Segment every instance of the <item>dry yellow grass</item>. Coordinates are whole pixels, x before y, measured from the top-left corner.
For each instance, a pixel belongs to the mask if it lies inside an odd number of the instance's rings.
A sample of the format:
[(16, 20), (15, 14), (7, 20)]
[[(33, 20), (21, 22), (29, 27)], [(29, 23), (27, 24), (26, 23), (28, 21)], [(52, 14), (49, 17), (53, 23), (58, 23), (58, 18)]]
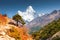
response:
[[(11, 37), (15, 38), (17, 40), (32, 40), (32, 37), (28, 34), (27, 29), (24, 25), (24, 27), (20, 27), (13, 25), (11, 26), (11, 23), (10, 25), (8, 24), (9, 18), (1, 15), (0, 13), (0, 25), (5, 26), (6, 28), (6, 24), (10, 26), (8, 27), (11, 27), (9, 30), (8, 28), (6, 34), (10, 36)], [(3, 26), (3, 28), (4, 28), (4, 27)]]

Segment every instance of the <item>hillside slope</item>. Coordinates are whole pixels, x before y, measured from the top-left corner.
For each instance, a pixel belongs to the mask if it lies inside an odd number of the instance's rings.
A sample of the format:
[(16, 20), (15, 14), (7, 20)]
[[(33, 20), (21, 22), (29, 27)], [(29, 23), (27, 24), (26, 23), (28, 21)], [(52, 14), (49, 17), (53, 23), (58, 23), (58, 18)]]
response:
[(0, 14), (0, 40), (32, 40), (32, 39), (31, 35), (28, 34), (27, 29), (24, 25), (24, 27), (19, 27), (12, 24), (9, 24), (9, 22), (11, 22), (10, 18), (3, 16)]
[(33, 33), (32, 34), (33, 38), (36, 40), (41, 40), (39, 39), (43, 40), (47, 40), (47, 39), (52, 37), (53, 35), (59, 31), (60, 31), (60, 19), (56, 20), (55, 20), (42, 28), (38, 31)]
[(53, 35), (50, 39), (51, 40), (60, 40), (60, 31), (59, 31)]

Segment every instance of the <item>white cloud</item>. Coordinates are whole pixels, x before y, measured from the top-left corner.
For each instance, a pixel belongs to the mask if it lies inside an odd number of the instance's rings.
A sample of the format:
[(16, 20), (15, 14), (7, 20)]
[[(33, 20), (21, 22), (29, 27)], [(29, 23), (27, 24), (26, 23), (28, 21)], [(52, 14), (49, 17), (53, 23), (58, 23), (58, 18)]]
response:
[(35, 10), (31, 7), (33, 6), (29, 6), (26, 10), (27, 11), (23, 12), (19, 10), (18, 12), (19, 16), (20, 14), (24, 20), (29, 22), (33, 20), (34, 18)]

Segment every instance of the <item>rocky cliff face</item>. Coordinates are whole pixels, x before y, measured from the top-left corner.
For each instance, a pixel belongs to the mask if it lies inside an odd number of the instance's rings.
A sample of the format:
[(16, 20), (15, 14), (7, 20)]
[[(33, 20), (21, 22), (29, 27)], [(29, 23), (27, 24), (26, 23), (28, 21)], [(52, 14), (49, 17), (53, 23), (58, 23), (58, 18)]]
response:
[(10, 24), (8, 23), (12, 20), (7, 17), (3, 16), (0, 14), (0, 40), (32, 40), (32, 37), (28, 34), (26, 29), (24, 25), (24, 27), (19, 27), (12, 24)]

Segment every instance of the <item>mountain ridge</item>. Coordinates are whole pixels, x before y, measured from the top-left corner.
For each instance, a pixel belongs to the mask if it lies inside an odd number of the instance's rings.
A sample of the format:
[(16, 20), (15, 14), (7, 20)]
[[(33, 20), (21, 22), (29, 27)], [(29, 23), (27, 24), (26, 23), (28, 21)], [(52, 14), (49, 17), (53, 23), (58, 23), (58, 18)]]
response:
[(31, 30), (32, 27), (36, 27), (37, 29), (37, 25), (38, 26), (42, 27), (46, 25), (54, 20), (58, 20), (56, 19), (60, 18), (60, 10), (55, 10), (49, 14), (44, 15), (40, 17), (38, 17), (31, 21), (31, 22), (25, 25), (27, 25), (27, 29), (28, 28)]
[(37, 31), (32, 33), (33, 38), (36, 40), (60, 40), (60, 33), (59, 35), (60, 31), (60, 18), (57, 20), (55, 20), (44, 26), (44, 27)]

